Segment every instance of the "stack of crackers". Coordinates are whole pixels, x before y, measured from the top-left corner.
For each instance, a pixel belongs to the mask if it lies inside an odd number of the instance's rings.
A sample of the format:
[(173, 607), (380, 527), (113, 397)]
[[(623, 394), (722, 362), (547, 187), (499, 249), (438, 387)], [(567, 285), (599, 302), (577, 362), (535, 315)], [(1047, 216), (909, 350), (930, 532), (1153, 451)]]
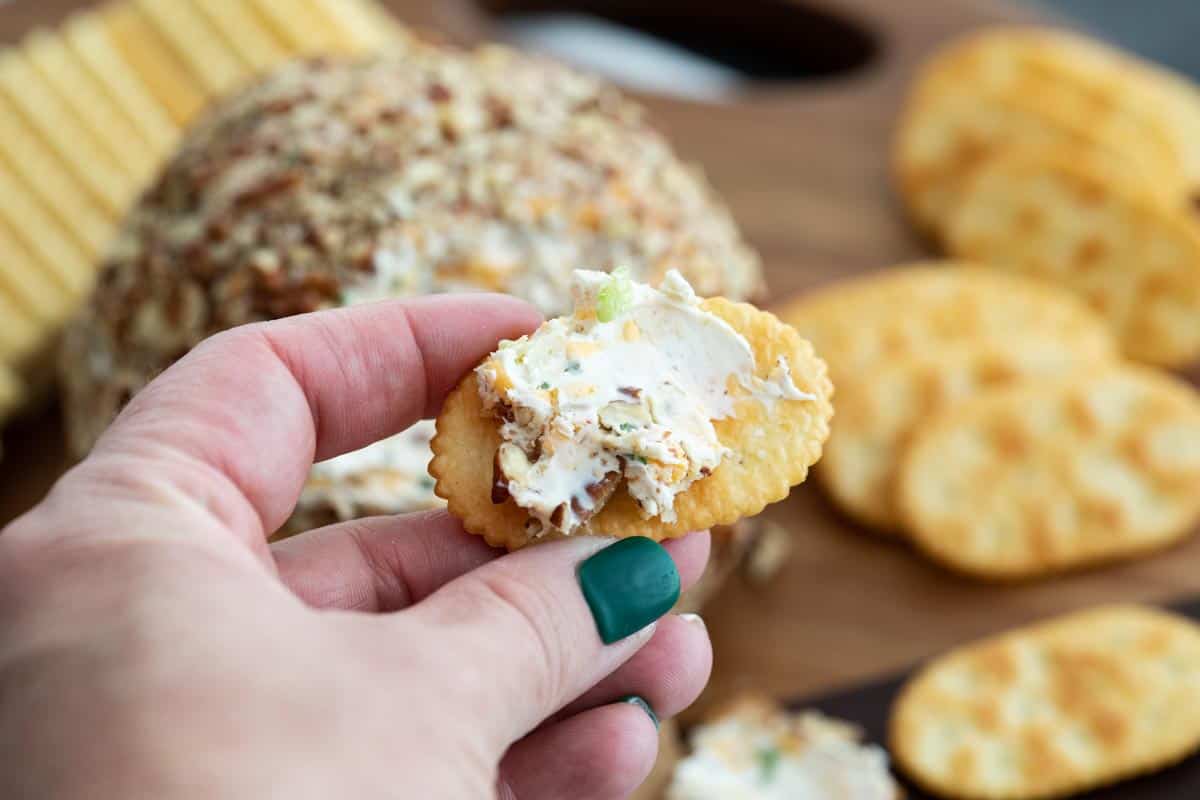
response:
[(212, 100), (283, 60), (305, 54), (364, 51), (384, 47), (408, 34), (373, 0), (124, 0), (70, 17), (56, 31), (34, 30), (15, 46), (0, 50), (0, 421), (17, 409), (46, 377), (47, 353), (60, 326), (86, 296), (98, 265), (120, 219), (172, 151), (183, 128)]
[(899, 192), (915, 224), (951, 255), (1059, 284), (1077, 294), (1108, 321), (1124, 352), (1133, 359), (1174, 368), (1200, 359), (1200, 225), (1193, 207), (1200, 184), (1200, 90), (1183, 77), (1086, 38), (1050, 29), (1003, 28), (987, 30), (951, 44), (933, 56), (915, 81), (897, 132), (893, 166)]
[(1200, 393), (1174, 377), (1124, 359), (1106, 321), (1071, 293), (1045, 283), (958, 261), (899, 266), (809, 294), (779, 312), (827, 358), (836, 390), (836, 417), (816, 475), (836, 504), (866, 527), (907, 538), (924, 554), (964, 574), (989, 579), (1030, 578), (1149, 552), (1179, 541), (1200, 524)]
[[(968, 576), (989, 579), (1031, 578), (1152, 552), (1178, 541), (1200, 526), (1200, 391), (1165, 371), (1200, 361), (1200, 226), (1194, 208), (1200, 186), (1200, 91), (1185, 79), (1080, 36), (1053, 30), (1004, 28), (974, 34), (935, 53), (916, 81), (898, 129), (893, 163), (899, 192), (914, 223), (954, 260), (905, 265), (815, 291), (781, 311), (830, 363), (837, 413), (817, 476), (832, 501), (862, 526), (909, 541), (924, 555)], [(1187, 618), (1145, 607), (1095, 608), (970, 645), (933, 661), (908, 683), (892, 711), (890, 746), (897, 765), (924, 789), (947, 798), (1023, 800), (1063, 797), (1172, 764), (1200, 747), (1200, 627)]]

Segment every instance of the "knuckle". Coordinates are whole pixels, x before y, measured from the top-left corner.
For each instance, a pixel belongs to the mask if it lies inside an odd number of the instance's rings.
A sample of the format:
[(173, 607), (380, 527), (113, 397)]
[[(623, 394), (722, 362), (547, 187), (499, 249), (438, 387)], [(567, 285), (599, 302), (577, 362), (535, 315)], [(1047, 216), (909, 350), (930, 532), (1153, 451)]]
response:
[(519, 660), (523, 671), (539, 678), (534, 684), (535, 699), (544, 709), (554, 706), (562, 701), (564, 691), (569, 682), (568, 664), (562, 640), (569, 624), (561, 616), (558, 605), (548, 590), (501, 570), (487, 571), (476, 584), (481, 595), (480, 602), (507, 634), (498, 643), (509, 650), (515, 641), (522, 650)]

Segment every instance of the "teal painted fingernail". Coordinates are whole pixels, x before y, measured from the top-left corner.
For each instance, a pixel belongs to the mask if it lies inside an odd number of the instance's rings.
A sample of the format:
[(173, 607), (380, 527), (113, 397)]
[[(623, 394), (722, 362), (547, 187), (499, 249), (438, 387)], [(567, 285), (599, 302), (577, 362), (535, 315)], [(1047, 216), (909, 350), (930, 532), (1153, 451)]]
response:
[(642, 709), (649, 717), (654, 724), (656, 729), (660, 727), (660, 721), (653, 709), (645, 699), (636, 695), (630, 695), (620, 699), (618, 702), (633, 705)]
[(585, 560), (578, 569), (578, 577), (583, 593), (595, 620), (600, 637), (605, 644), (611, 644), (632, 634), (660, 618), (672, 608), (680, 594), (680, 578), (672, 558), (660, 544), (646, 537), (631, 537), (620, 540)]

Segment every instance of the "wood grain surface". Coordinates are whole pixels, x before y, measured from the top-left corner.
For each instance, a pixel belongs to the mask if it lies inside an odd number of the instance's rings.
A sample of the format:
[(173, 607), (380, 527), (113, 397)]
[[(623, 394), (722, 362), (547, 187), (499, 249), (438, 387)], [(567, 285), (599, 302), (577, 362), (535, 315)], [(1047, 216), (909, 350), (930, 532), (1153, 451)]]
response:
[[(731, 206), (748, 239), (764, 257), (774, 303), (812, 286), (929, 253), (906, 225), (889, 190), (887, 168), (890, 134), (901, 97), (916, 64), (945, 38), (987, 22), (1032, 20), (1032, 12), (988, 2), (944, 0), (826, 0), (811, 4), (857, 26), (876, 43), (874, 60), (856, 71), (823, 79), (758, 86), (727, 105), (702, 105), (655, 97), (642, 98), (685, 158), (699, 162)], [(1110, 600), (1156, 600), (1200, 592), (1200, 538), (1148, 560), (1028, 585), (990, 585), (961, 580), (917, 558), (905, 545), (875, 537), (840, 519), (813, 486), (805, 486), (766, 513), (795, 534), (794, 554), (782, 573), (765, 587), (732, 580), (705, 610), (717, 653), (713, 681), (701, 708), (744, 686), (792, 698), (886, 673), (970, 638), (1057, 612)], [(4, 435), (4, 459), (0, 466), (0, 524), (34, 503), (64, 466), (55, 413), (49, 410), (11, 425)], [(493, 33), (491, 19), (467, 0), (444, 0), (436, 3), (392, 2), (402, 16), (459, 40), (474, 41)], [(34, 23), (53, 23), (81, 3), (58, 0), (17, 0), (0, 8), (0, 40), (10, 41)], [(758, 35), (745, 10), (779, 3), (687, 4), (688, 13), (747, 36)], [(815, 52), (836, 42), (808, 42)]]

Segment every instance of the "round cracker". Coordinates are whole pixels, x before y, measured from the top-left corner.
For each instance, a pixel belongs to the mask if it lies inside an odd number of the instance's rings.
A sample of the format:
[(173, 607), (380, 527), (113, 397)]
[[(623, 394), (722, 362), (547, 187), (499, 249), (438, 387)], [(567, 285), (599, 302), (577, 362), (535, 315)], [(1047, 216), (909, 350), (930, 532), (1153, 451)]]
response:
[[(733, 416), (713, 422), (721, 443), (733, 451), (710, 476), (700, 480), (675, 498), (676, 522), (667, 524), (659, 518), (644, 519), (636, 502), (622, 489), (580, 529), (582, 534), (620, 537), (645, 536), (660, 540), (719, 525), (725, 525), (758, 513), (769, 504), (785, 498), (792, 487), (804, 481), (810, 466), (820, 457), (833, 411), (831, 403), (833, 388), (824, 362), (814, 354), (812, 346), (774, 316), (748, 305), (715, 298), (703, 301), (702, 308), (720, 317), (746, 338), (754, 352), (757, 374), (765, 379), (781, 356), (787, 360), (798, 389), (816, 395), (816, 400), (779, 400), (770, 407), (750, 398), (740, 402)], [(524, 527), (529, 515), (510, 499), (498, 505), (491, 502), (493, 459), (501, 441), (496, 420), (483, 409), (473, 371), (450, 393), (437, 420), (437, 433), (432, 442), (434, 456), (428, 469), (436, 481), (435, 492), (447, 501), (450, 512), (461, 519), (466, 530), (484, 537), (490, 545), (518, 549), (531, 541)]]
[(898, 532), (902, 521), (895, 505), (894, 490), (896, 470), (908, 442), (923, 419), (988, 390), (1006, 387), (1034, 378), (1049, 378), (1091, 367), (1116, 356), (1115, 348), (1078, 348), (1072, 340), (1046, 335), (1020, 334), (1007, 339), (965, 341), (876, 365), (857, 379), (839, 381), (838, 412), (816, 477), (837, 504), (852, 517), (882, 532)]
[(1113, 338), (1100, 318), (1069, 293), (1040, 282), (956, 261), (940, 261), (902, 265), (812, 291), (780, 309), (779, 317), (796, 328), (828, 362), (835, 385), (854, 380), (887, 361), (921, 355), (946, 345), (974, 339), (1007, 340), (1015, 334), (1048, 336), (1067, 342), (1080, 353), (1107, 356), (1113, 352)]
[(1189, 78), (1094, 39), (1061, 29), (1009, 27), (993, 30), (975, 35), (975, 52), (991, 60), (991, 73), (1006, 71), (1031, 76), (1034, 82), (1072, 85), (1093, 108), (1092, 121), (1102, 126), (1109, 119), (1123, 119), (1140, 130), (1143, 144), (1160, 148), (1165, 143), (1173, 163), (1190, 186), (1200, 183), (1200, 93)]
[(924, 788), (938, 795), (973, 800), (1039, 800), (1070, 795), (1167, 766), (1200, 747), (1200, 628), (1183, 616), (1133, 605), (1101, 607), (1078, 612), (972, 644), (934, 660), (905, 685), (890, 715), (889, 748), (898, 766)]
[(915, 432), (897, 473), (897, 501), (909, 536), (924, 553), (953, 569), (978, 577), (1000, 579), (1029, 578), (1141, 555), (1174, 544), (1192, 532), (1200, 519), (1200, 396), (1184, 382), (1146, 368), (1121, 365), (1047, 382), (1032, 382), (979, 396), (926, 421)]
[(1183, 365), (1200, 356), (1200, 231), (1182, 210), (1162, 204), (1155, 196), (1114, 181), (1093, 169), (1090, 163), (1065, 152), (1029, 151), (994, 159), (975, 173), (945, 231), (947, 248), (954, 255), (1054, 283), (1073, 291), (1107, 318), (1128, 356), (1163, 366)]
[(1024, 147), (1054, 147), (1093, 155), (1124, 166), (1118, 172), (1121, 180), (1133, 180), (1176, 201), (1187, 189), (1178, 142), (1170, 137), (1162, 121), (1146, 113), (1137, 93), (1120, 92), (1105, 72), (1094, 77), (1084, 69), (1060, 70), (1052, 35), (1010, 28), (973, 35), (950, 45), (930, 60), (914, 85), (896, 136), (893, 163), (896, 183), (914, 221), (923, 230), (939, 239), (965, 183), (980, 166), (999, 154)]

